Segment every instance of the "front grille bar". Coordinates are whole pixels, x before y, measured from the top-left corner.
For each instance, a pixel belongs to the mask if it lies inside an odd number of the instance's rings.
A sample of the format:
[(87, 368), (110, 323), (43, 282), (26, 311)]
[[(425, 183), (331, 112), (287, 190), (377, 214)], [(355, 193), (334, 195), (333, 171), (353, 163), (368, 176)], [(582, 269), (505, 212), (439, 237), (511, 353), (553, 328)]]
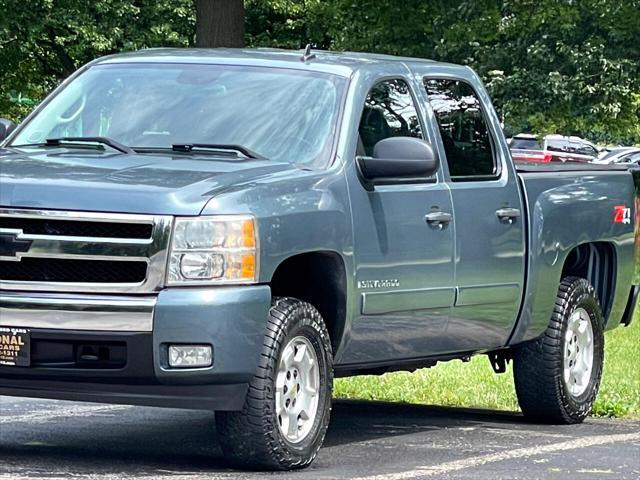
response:
[[(3, 279), (0, 264), (0, 290), (120, 293), (151, 293), (160, 289), (164, 283), (165, 270), (173, 217), (167, 216), (93, 213), (89, 212), (74, 212), (0, 209), (0, 227), (3, 219), (11, 218), (4, 225), (11, 225), (11, 228), (0, 228), (0, 236), (11, 239), (12, 245), (18, 245), (15, 251), (10, 248), (0, 255), (0, 262), (15, 271), (23, 260), (46, 262), (48, 258), (52, 262), (59, 262), (96, 261), (96, 264), (108, 266), (108, 262), (144, 262), (148, 265), (146, 277), (141, 282), (139, 277), (133, 282), (113, 283), (95, 283), (76, 281), (71, 281), (69, 275), (65, 275), (65, 281), (44, 281), (40, 279), (33, 281)], [(21, 219), (31, 226), (39, 220), (44, 220), (50, 224), (60, 221), (67, 225), (71, 222), (83, 222), (76, 228), (68, 228), (69, 231), (100, 231), (102, 235), (108, 235), (111, 226), (117, 226), (118, 237), (98, 236), (76, 236), (26, 233), (19, 227)], [(151, 238), (122, 238), (122, 231), (140, 232), (141, 227), (151, 227)], [(97, 224), (101, 224), (99, 229), (92, 227)]]
[(26, 234), (77, 237), (119, 238), (140, 239), (151, 239), (153, 224), (118, 223), (102, 221), (83, 222), (68, 220), (51, 219), (47, 217), (35, 218), (0, 216), (0, 229), (20, 229)]
[(128, 260), (146, 261), (148, 257), (149, 246), (153, 243), (153, 239), (145, 240), (114, 238), (74, 237), (24, 234), (21, 230), (7, 229), (0, 228), (0, 234), (13, 234), (18, 241), (30, 241), (31, 245), (27, 252), (18, 252), (9, 257), (0, 256), (0, 261), (19, 261), (24, 257), (61, 258), (77, 259), (80, 255), (83, 259), (108, 260), (123, 260), (123, 256)]

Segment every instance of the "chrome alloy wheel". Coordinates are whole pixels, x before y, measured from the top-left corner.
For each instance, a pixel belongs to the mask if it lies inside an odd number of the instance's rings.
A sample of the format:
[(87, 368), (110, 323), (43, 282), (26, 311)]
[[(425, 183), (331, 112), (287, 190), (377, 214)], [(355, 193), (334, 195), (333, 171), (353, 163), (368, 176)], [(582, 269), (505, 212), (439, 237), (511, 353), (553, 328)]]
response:
[(313, 427), (318, 409), (320, 379), (317, 356), (315, 350), (308, 339), (302, 336), (297, 336), (290, 341), (283, 350), (279, 364), (276, 380), (276, 396), (275, 400), (276, 416), (280, 431), (287, 440), (292, 443), (300, 443), (306, 438)]
[(594, 361), (594, 336), (589, 314), (584, 308), (578, 308), (570, 316), (564, 341), (564, 364), (563, 379), (568, 390), (574, 397), (578, 397), (585, 392), (590, 382)]

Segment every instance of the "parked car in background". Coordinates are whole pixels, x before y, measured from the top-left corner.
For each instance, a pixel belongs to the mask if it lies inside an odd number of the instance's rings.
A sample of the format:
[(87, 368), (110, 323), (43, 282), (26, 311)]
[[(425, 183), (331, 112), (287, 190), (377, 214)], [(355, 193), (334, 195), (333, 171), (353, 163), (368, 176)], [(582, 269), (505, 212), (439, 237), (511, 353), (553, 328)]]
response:
[(595, 161), (595, 163), (606, 164), (638, 164), (640, 161), (640, 148), (632, 147), (617, 147), (609, 150), (603, 155)]
[(520, 134), (513, 137), (509, 145), (514, 161), (519, 162), (519, 161), (547, 163), (554, 162), (572, 162), (587, 163), (592, 162), (598, 158), (598, 149), (590, 142), (579, 137), (572, 136), (552, 135), (548, 135), (542, 138), (531, 134)]

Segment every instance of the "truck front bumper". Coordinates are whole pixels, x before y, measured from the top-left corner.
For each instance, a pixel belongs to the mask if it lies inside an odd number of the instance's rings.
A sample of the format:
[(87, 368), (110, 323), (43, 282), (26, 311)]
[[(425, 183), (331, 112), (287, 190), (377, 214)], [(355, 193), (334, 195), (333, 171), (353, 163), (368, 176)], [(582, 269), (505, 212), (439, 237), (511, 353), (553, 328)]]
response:
[[(205, 288), (175, 288), (162, 291), (156, 296), (110, 296), (0, 292), (0, 326), (30, 329), (31, 363), (29, 367), (0, 366), (0, 395), (4, 395), (124, 404), (219, 410), (239, 410), (243, 406), (249, 382), (256, 370), (261, 352), (271, 300), (271, 292), (268, 286)], [(171, 368), (168, 363), (168, 347), (172, 344), (212, 345), (213, 349), (212, 367), (187, 369)]]

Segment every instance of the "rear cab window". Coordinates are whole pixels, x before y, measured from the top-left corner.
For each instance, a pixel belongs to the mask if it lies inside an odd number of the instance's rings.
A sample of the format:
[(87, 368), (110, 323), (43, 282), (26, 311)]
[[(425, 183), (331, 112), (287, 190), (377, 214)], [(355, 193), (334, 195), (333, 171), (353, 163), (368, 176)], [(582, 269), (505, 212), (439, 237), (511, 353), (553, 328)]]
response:
[(510, 147), (511, 149), (534, 150), (542, 150), (542, 146), (538, 139), (528, 138), (520, 138), (514, 137), (511, 142)]

